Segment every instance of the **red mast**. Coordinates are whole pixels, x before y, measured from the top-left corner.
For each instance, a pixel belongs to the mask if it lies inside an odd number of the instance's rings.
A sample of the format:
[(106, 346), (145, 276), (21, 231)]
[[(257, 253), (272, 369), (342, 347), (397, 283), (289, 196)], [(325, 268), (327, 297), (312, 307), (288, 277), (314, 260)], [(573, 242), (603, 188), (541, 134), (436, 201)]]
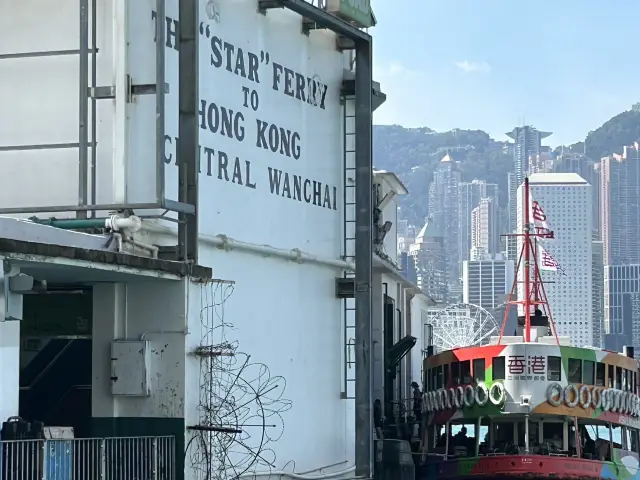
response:
[[(530, 250), (527, 245), (530, 243), (529, 204), (529, 179), (525, 177), (524, 184), (524, 221), (523, 225), (524, 231), (524, 240), (523, 244), (524, 252), (524, 281), (525, 287), (524, 310), (525, 323), (524, 328), (524, 334), (525, 342), (530, 342), (530, 265)], [(534, 252), (534, 263), (537, 267), (537, 257)], [(517, 281), (517, 273), (516, 277), (513, 281)]]
[[(524, 207), (522, 233), (508, 234), (503, 236), (510, 237), (521, 237), (523, 241), (516, 268), (516, 273), (507, 304), (498, 342), (500, 344), (503, 336), (511, 305), (522, 305), (524, 313), (524, 342), (531, 342), (531, 316), (536, 314), (536, 310), (541, 309), (548, 319), (557, 343), (560, 344), (552, 317), (543, 282), (538, 266), (537, 245), (537, 238), (553, 238), (553, 232), (543, 229), (532, 228), (530, 214), (531, 203), (529, 185), (529, 178), (524, 178), (523, 201)], [(520, 282), (524, 284), (524, 295), (522, 299), (514, 299), (514, 292), (517, 292), (517, 286)], [(518, 275), (524, 259), (523, 272), (524, 280), (518, 281)]]

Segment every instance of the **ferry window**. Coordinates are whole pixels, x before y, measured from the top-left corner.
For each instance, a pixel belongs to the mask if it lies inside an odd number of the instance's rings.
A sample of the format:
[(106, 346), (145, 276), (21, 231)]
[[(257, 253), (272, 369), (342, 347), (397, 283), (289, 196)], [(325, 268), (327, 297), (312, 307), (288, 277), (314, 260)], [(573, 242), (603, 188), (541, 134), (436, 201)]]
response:
[(595, 385), (598, 386), (604, 386), (605, 384), (605, 364), (600, 362), (598, 362), (596, 366), (596, 380)]
[(557, 381), (555, 382), (561, 381), (561, 357), (553, 356), (547, 356), (547, 362), (548, 368), (547, 372), (548, 381)]
[(637, 382), (636, 373), (634, 370), (632, 373), (632, 392), (636, 394), (637, 394)]
[(615, 388), (619, 390), (622, 388), (622, 368), (618, 367), (616, 367), (615, 372)]
[(567, 375), (569, 383), (582, 383), (582, 361), (578, 359), (569, 358), (568, 363), (568, 375)]
[(438, 388), (437, 385), (437, 371), (438, 367), (436, 367), (431, 369), (430, 382), (431, 380), (431, 386), (430, 390), (435, 390)]
[(639, 431), (635, 429), (630, 429), (631, 437), (631, 441), (630, 450), (633, 452), (638, 453), (639, 451), (638, 436), (639, 438)]
[(449, 384), (450, 377), (449, 376), (449, 365), (447, 364), (446, 363), (443, 367), (443, 381), (444, 385), (442, 386), (445, 386)]
[(626, 382), (626, 390), (631, 391), (632, 389), (632, 374), (631, 370), (625, 370)]
[(614, 366), (610, 365), (608, 365), (608, 386), (609, 388), (613, 388), (614, 384)]
[(583, 363), (583, 383), (591, 385), (595, 384), (594, 376), (595, 372), (595, 362), (586, 360)]
[(493, 357), (492, 362), (493, 380), (505, 380), (505, 357)]
[(479, 359), (473, 359), (473, 372), (474, 378), (476, 383), (485, 381), (485, 358)]
[(443, 388), (443, 368), (444, 367), (440, 366), (438, 367), (437, 368), (437, 378), (436, 385), (437, 383), (437, 388)]
[(459, 362), (455, 362), (451, 364), (451, 381), (453, 385), (455, 385), (459, 384), (460, 376), (460, 366)]
[(460, 362), (461, 370), (461, 376), (460, 374), (462, 384), (470, 384), (471, 382), (471, 364), (470, 360), (466, 360), (468, 361), (464, 361)]

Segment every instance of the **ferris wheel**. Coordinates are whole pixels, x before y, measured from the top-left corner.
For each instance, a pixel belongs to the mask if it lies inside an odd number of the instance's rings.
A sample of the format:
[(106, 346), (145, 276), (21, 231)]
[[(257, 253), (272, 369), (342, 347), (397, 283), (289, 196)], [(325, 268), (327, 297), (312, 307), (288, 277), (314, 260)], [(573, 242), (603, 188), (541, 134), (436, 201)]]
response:
[(475, 346), (487, 344), (491, 336), (498, 335), (500, 328), (492, 314), (482, 307), (470, 304), (458, 303), (460, 304), (451, 305), (434, 313), (429, 320), (433, 328), (433, 343), (441, 350), (447, 350), (460, 347)]

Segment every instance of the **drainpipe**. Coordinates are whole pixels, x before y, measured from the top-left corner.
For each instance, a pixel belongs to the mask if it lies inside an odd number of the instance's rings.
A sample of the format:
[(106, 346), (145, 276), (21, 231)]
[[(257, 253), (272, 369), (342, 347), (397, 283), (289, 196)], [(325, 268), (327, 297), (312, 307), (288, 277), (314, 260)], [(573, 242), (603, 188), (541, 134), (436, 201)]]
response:
[(106, 218), (82, 219), (59, 219), (53, 218), (45, 219), (41, 219), (37, 217), (31, 217), (29, 220), (34, 223), (50, 226), (61, 229), (70, 230), (101, 228), (106, 228), (115, 231), (127, 230), (132, 233), (136, 232), (141, 229), (142, 222), (140, 218), (136, 216), (125, 217), (117, 215), (113, 215)]

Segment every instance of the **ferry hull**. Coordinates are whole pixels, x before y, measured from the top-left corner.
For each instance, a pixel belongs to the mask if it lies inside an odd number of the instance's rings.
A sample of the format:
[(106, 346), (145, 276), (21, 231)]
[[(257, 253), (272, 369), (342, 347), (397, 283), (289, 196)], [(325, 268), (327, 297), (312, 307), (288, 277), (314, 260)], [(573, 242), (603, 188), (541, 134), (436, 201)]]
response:
[(416, 476), (416, 480), (428, 480), (437, 478), (438, 480), (451, 479), (461, 480), (468, 479), (499, 479), (503, 480), (520, 479), (549, 479), (564, 480), (562, 479), (582, 480), (603, 478), (608, 479), (640, 479), (640, 474), (637, 468), (605, 462), (575, 458), (534, 455), (507, 455), (499, 456), (467, 458), (444, 461), (424, 466), (418, 469)]

